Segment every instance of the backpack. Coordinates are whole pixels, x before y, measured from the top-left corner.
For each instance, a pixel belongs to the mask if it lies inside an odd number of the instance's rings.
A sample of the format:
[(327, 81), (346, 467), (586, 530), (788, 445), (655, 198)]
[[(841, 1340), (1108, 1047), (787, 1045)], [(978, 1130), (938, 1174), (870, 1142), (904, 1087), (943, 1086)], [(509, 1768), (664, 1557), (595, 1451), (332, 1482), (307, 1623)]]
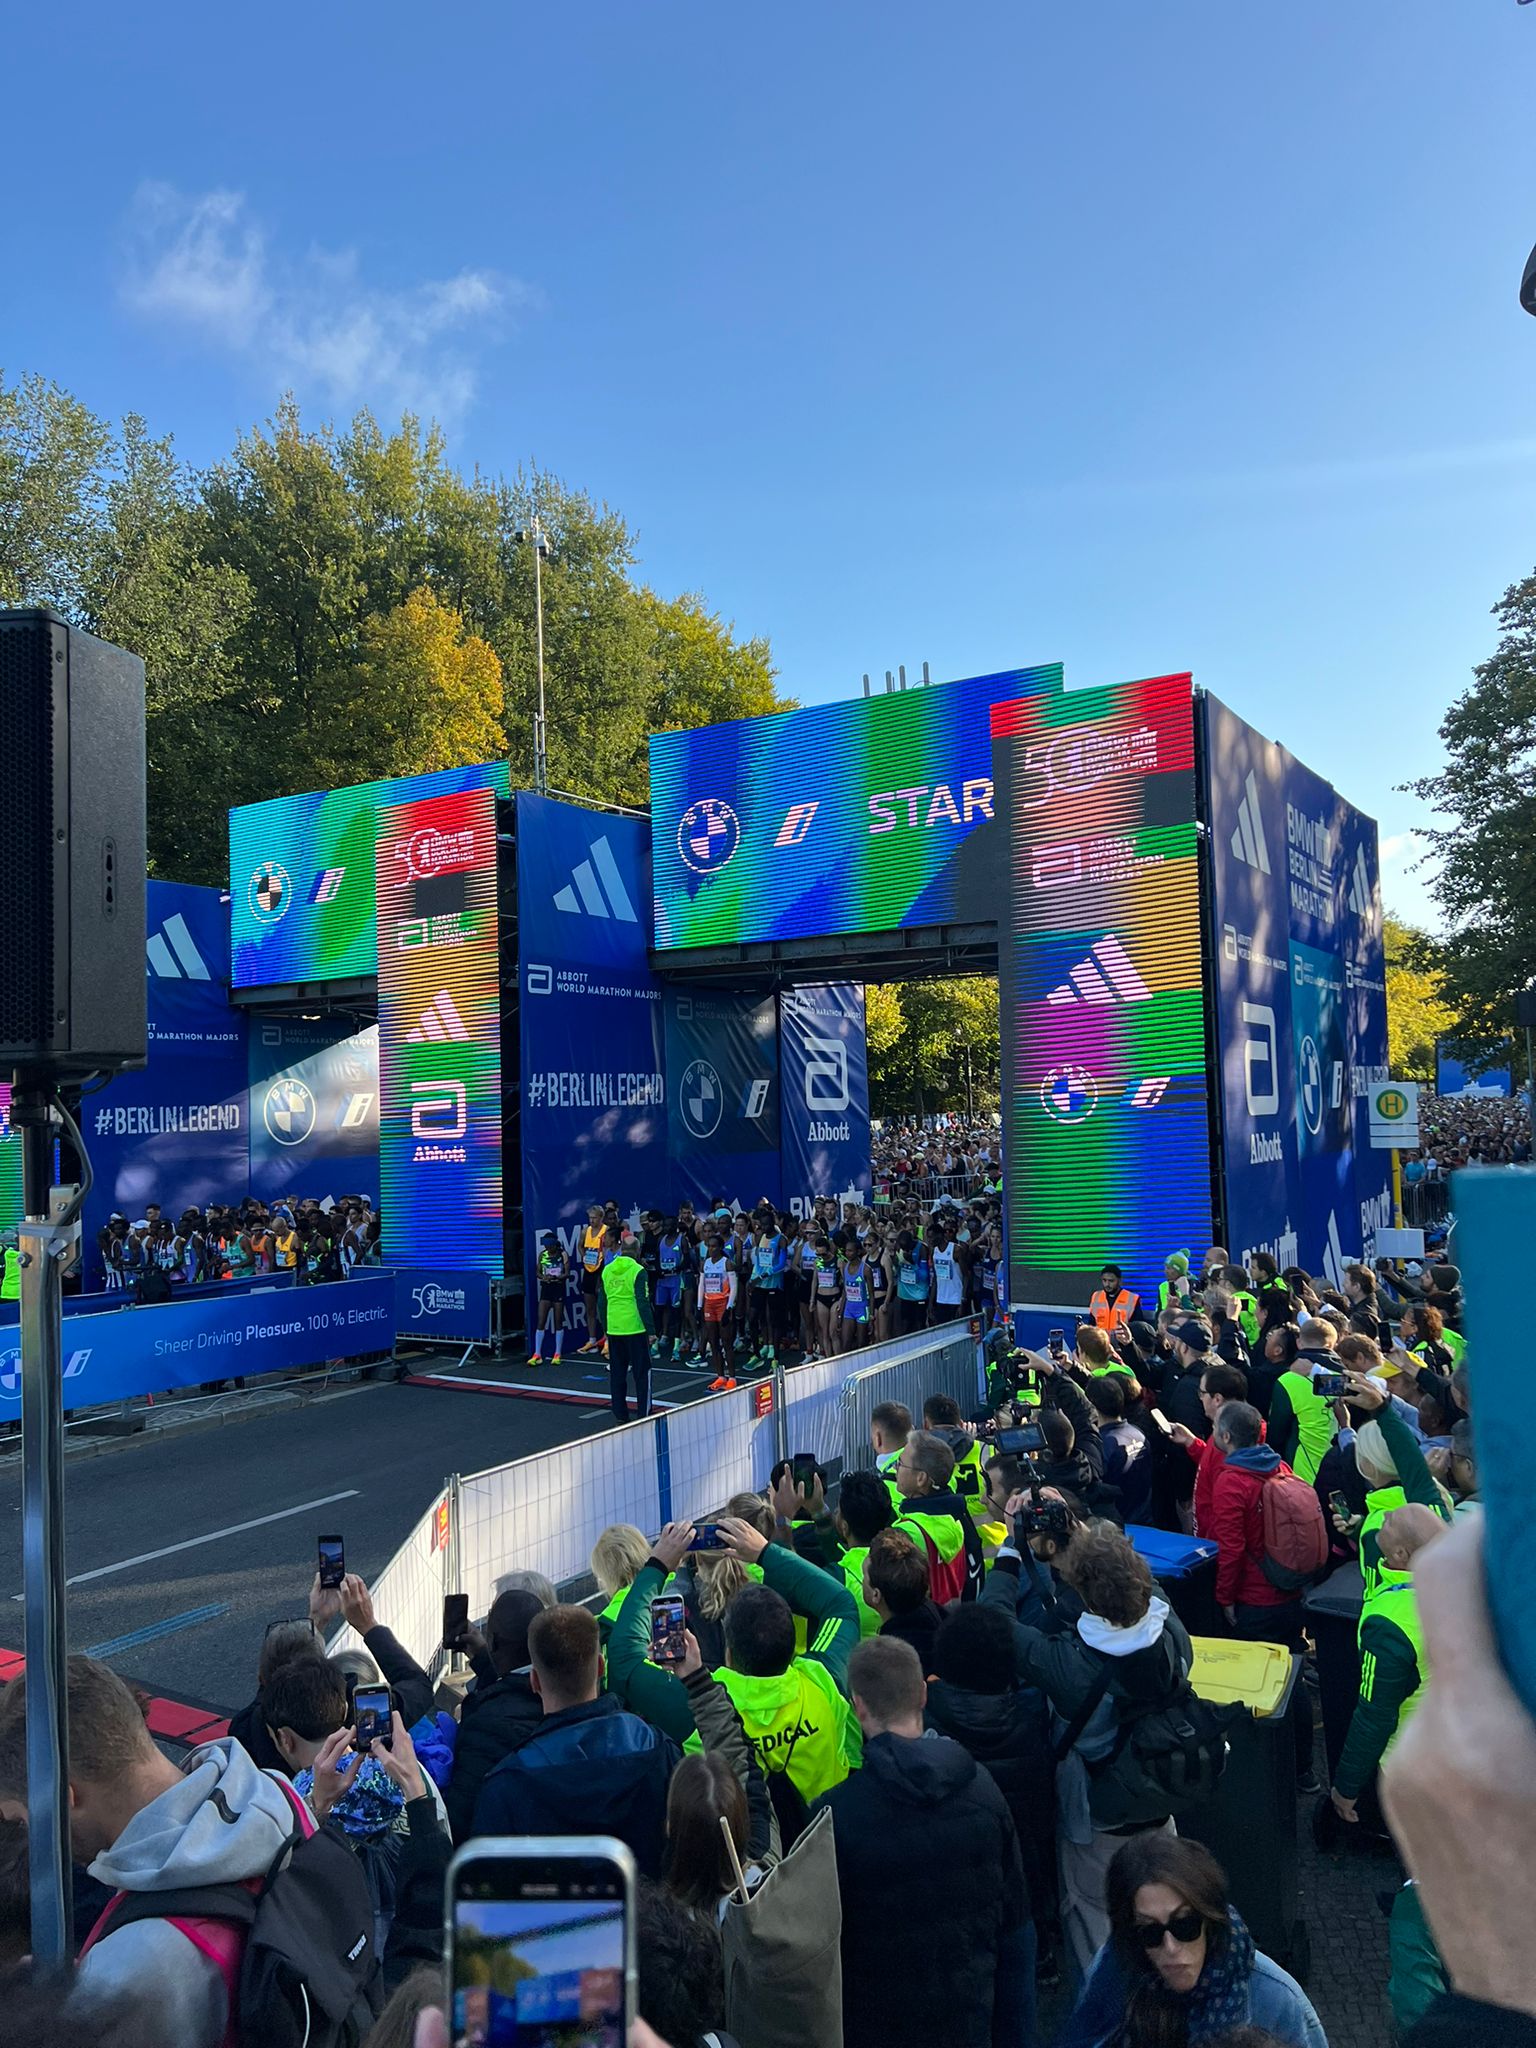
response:
[(1115, 1659), (1100, 1656), (1101, 1668), (1089, 1692), (1052, 1750), (1058, 1765), (1074, 1747), (1106, 1693), (1117, 1702), (1117, 1728), (1112, 1746), (1101, 1759), (1081, 1759), (1093, 1783), (1114, 1771), (1124, 1794), (1135, 1803), (1152, 1806), (1174, 1816), (1209, 1799), (1224, 1772), (1228, 1753), (1227, 1728), (1248, 1710), (1240, 1706), (1217, 1706), (1196, 1696), (1186, 1677), (1173, 1697), (1157, 1703), (1126, 1699), (1116, 1686)]
[(82, 1947), (81, 1955), (122, 1927), (141, 1920), (163, 1919), (176, 1928), (220, 1970), (229, 1998), (230, 2019), (223, 2048), (360, 2048), (382, 2007), (380, 1960), (374, 1949), (372, 1904), (359, 1864), (344, 1839), (317, 1825), (295, 1792), (284, 1786), (295, 1807), (295, 1828), (263, 1878), (171, 1892), (119, 1893), (110, 1901)]
[(1330, 1547), (1321, 1505), (1314, 1488), (1291, 1471), (1281, 1471), (1264, 1479), (1261, 1489), (1263, 1550), (1262, 1569), (1267, 1580), (1280, 1591), (1297, 1592), (1314, 1582), (1328, 1562)]

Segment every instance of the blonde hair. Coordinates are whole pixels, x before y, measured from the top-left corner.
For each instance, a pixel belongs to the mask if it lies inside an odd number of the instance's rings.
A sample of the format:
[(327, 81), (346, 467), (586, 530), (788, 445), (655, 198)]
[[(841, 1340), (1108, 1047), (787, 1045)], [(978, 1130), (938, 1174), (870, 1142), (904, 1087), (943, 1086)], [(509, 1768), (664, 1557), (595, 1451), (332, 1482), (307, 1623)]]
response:
[(632, 1525), (622, 1523), (609, 1526), (600, 1534), (591, 1552), (590, 1567), (601, 1591), (608, 1598), (633, 1583), (650, 1554), (649, 1542), (640, 1530)]
[[(735, 1594), (753, 1581), (741, 1560), (729, 1553), (700, 1552), (695, 1560), (698, 1608), (702, 1618), (713, 1621), (719, 1620)], [(724, 1514), (744, 1521), (772, 1540), (775, 1529), (774, 1512), (759, 1494), (744, 1493), (730, 1498)]]

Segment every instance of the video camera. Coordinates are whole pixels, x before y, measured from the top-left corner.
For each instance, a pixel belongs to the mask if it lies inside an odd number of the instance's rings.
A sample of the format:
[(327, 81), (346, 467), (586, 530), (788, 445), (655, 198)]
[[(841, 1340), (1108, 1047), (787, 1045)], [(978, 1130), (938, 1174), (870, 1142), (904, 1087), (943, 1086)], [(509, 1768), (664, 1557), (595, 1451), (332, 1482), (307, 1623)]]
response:
[(1064, 1541), (1070, 1537), (1074, 1524), (1070, 1508), (1065, 1501), (1043, 1498), (1039, 1482), (1031, 1481), (1029, 1502), (1017, 1512), (1015, 1519), (1016, 1536), (1023, 1540), (1038, 1536)]

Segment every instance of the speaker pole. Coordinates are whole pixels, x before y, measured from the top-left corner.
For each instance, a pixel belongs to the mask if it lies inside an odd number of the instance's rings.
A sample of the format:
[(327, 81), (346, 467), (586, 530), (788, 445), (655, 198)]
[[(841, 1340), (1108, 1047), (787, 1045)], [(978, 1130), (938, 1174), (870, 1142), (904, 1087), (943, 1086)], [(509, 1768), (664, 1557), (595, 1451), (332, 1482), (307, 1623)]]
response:
[(17, 1073), (11, 1119), (22, 1135), (25, 1219), (18, 1229), (21, 1252), (20, 1301), (27, 1790), (32, 1953), (41, 1967), (66, 1967), (72, 1954), (72, 1880), (68, 1796), (67, 1657), (63, 1474), (62, 1275), (79, 1250), (80, 1225), (70, 1214), (78, 1189), (52, 1186), (56, 1128), (50, 1086), (29, 1073)]

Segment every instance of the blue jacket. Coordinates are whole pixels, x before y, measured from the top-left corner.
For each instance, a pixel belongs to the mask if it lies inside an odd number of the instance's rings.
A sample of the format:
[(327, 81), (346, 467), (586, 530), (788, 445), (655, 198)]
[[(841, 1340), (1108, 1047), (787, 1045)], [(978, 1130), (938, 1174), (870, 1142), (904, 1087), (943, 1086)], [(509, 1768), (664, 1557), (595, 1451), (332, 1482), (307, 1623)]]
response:
[(474, 1836), (611, 1834), (630, 1847), (641, 1875), (659, 1879), (664, 1861), (668, 1783), (683, 1754), (674, 1741), (622, 1707), (617, 1696), (607, 1694), (546, 1716), (537, 1732), (493, 1769), (485, 1779), (474, 1808)]
[[(1302, 1989), (1288, 1973), (1260, 1952), (1248, 1980), (1248, 2009), (1244, 2023), (1271, 2034), (1287, 2048), (1327, 2048), (1327, 2038), (1316, 2013)], [(1114, 2038), (1125, 2018), (1129, 1991), (1124, 1974), (1110, 1946), (1098, 1952), (1072, 2014), (1058, 2040), (1055, 2048), (1102, 2048)]]

